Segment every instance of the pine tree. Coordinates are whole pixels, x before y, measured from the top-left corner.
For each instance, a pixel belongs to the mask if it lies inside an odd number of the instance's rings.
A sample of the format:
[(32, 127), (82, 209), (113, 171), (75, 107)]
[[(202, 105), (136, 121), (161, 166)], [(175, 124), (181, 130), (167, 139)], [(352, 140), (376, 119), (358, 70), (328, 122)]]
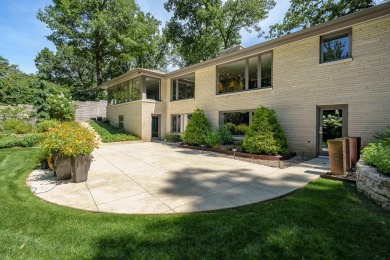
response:
[(277, 155), (283, 154), (287, 152), (287, 140), (277, 120), (274, 110), (263, 107), (259, 107), (255, 112), (253, 117), (252, 122), (247, 131), (245, 137), (243, 144), (243, 148), (248, 152), (258, 154)]

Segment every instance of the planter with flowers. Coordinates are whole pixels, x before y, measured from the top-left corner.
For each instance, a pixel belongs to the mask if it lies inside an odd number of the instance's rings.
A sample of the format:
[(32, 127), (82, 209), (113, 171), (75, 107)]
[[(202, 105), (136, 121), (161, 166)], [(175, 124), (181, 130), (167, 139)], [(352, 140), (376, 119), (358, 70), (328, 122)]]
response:
[(76, 122), (67, 122), (58, 126), (58, 127), (49, 129), (49, 131), (45, 133), (43, 141), (41, 143), (41, 147), (42, 151), (47, 157), (51, 157), (53, 160), (54, 171), (58, 179), (63, 180), (73, 178), (75, 182), (82, 182), (87, 180), (88, 174), (92, 158), (91, 154), (95, 148), (98, 148), (98, 144), (95, 137), (94, 133), (93, 133)]

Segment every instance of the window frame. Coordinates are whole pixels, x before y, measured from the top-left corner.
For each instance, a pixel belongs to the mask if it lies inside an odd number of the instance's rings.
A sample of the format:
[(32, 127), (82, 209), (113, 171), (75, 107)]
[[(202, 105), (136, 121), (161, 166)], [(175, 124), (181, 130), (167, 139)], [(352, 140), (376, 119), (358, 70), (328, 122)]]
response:
[[(178, 134), (182, 134), (185, 130), (187, 126), (191, 116), (192, 116), (192, 113), (186, 113), (182, 114), (171, 114), (171, 125), (170, 132), (173, 133)], [(173, 131), (173, 118), (176, 117), (176, 126), (180, 128), (179, 131)], [(180, 115), (180, 119), (178, 123), (178, 118)]]
[(253, 119), (254, 113), (257, 110), (255, 109), (244, 109), (240, 110), (235, 110), (223, 111), (219, 111), (219, 126), (224, 126), (224, 114), (231, 113), (249, 113), (249, 122), (248, 127), (251, 124)]
[[(171, 97), (170, 101), (174, 102), (175, 101), (188, 100), (195, 99), (196, 89), (196, 77), (195, 72), (191, 72), (174, 78), (171, 78), (170, 83), (170, 89)], [(178, 94), (179, 88), (179, 79), (193, 74), (194, 76), (194, 93), (193, 97), (180, 99), (174, 99), (174, 88), (173, 84), (175, 80), (176, 82), (175, 87), (177, 96), (179, 96), (179, 92)]]
[[(149, 76), (145, 75), (144, 75), (143, 79), (144, 83), (141, 83), (145, 85), (145, 98), (146, 100), (150, 100), (161, 101), (161, 79), (159, 78)], [(148, 99), (147, 96), (147, 78), (149, 78), (157, 80), (159, 83), (159, 92), (158, 90), (159, 99)], [(141, 91), (141, 97), (142, 95), (142, 90)], [(141, 89), (142, 89), (142, 85), (141, 84)]]
[[(216, 66), (216, 95), (223, 95), (227, 94), (240, 93), (248, 91), (252, 91), (262, 89), (273, 89), (273, 78), (274, 80), (273, 73), (273, 50), (269, 50), (258, 54), (241, 59), (239, 59), (221, 64)], [(240, 61), (244, 61), (245, 65), (245, 85), (243, 90), (230, 92), (219, 93), (219, 78), (220, 74), (219, 72), (219, 68), (238, 62), (242, 62)], [(271, 53), (271, 86), (267, 87), (261, 87), (261, 57), (264, 55)], [(254, 88), (250, 89), (249, 86), (249, 60), (256, 57), (257, 57), (257, 88)]]
[[(343, 30), (330, 33), (326, 34), (320, 36), (320, 41), (319, 45), (320, 49), (320, 55), (319, 60), (320, 64), (322, 64), (334, 62), (338, 61), (352, 58), (352, 28), (348, 28), (348, 29)], [(329, 61), (324, 61), (324, 55), (323, 48), (324, 40), (335, 39), (345, 34), (347, 34), (348, 38), (348, 57), (342, 58), (337, 59)]]

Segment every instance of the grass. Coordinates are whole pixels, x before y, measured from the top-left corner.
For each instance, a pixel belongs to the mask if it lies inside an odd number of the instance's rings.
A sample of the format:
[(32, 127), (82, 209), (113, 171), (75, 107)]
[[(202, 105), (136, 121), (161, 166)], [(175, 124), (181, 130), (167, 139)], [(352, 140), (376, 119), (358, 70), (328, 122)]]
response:
[(139, 138), (130, 134), (127, 133), (123, 130), (113, 126), (107, 123), (96, 121), (90, 121), (89, 123), (95, 130), (100, 136), (102, 140), (102, 142), (106, 143), (115, 142), (126, 141), (139, 140)]
[(170, 259), (175, 258), (204, 259), (208, 258), (229, 259), (366, 259), (390, 259), (390, 214), (358, 193), (353, 185), (336, 181), (320, 179), (287, 197), (281, 199), (239, 208), (205, 213), (177, 215), (148, 215), (144, 216), (92, 213), (55, 205), (44, 201), (34, 196), (24, 182), (35, 166), (38, 149), (30, 148), (0, 149), (0, 259), (16, 258), (41, 259), (96, 259), (113, 258)]

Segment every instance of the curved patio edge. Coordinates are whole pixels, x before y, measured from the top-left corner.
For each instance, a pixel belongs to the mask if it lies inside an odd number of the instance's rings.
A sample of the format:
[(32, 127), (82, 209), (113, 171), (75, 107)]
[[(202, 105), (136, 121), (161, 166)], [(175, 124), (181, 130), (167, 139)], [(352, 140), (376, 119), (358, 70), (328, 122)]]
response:
[(227, 158), (222, 156), (174, 147), (157, 143), (133, 143), (131, 144), (120, 144), (102, 147), (94, 152), (94, 158), (87, 182), (75, 184), (72, 180), (58, 181), (51, 171), (35, 170), (27, 177), (27, 184), (35, 195), (47, 201), (63, 206), (97, 212), (136, 214), (167, 214), (201, 212), (237, 207), (270, 200), (284, 196), (302, 187), (315, 180), (321, 175), (329, 171), (329, 159), (318, 158), (284, 169), (280, 169)]

